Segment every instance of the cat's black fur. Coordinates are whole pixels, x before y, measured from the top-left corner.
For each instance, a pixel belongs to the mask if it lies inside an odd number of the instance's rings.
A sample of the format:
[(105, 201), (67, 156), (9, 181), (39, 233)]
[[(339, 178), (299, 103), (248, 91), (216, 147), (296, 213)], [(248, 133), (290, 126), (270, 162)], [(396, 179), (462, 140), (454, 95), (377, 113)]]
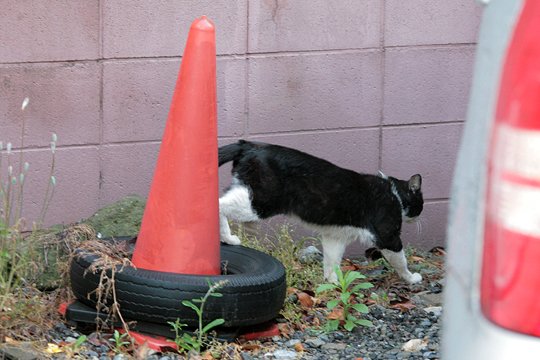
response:
[[(367, 229), (375, 235), (375, 246), (397, 252), (403, 249), (400, 235), (403, 215), (413, 219), (421, 213), (423, 206), (420, 175), (414, 175), (408, 182), (391, 177), (384, 177), (359, 173), (339, 167), (327, 161), (297, 150), (277, 145), (242, 141), (219, 148), (219, 166), (232, 160), (233, 164), (232, 172), (234, 177), (249, 188), (253, 208), (259, 217), (264, 219), (279, 214), (294, 215), (309, 224), (322, 225), (350, 226)], [(399, 195), (399, 200), (394, 193)]]

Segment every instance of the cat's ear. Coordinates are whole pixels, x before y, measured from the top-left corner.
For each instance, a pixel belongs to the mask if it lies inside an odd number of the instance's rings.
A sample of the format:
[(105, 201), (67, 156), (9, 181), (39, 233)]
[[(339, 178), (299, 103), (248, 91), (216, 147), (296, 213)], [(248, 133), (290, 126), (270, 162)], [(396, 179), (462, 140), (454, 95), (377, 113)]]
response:
[(388, 179), (388, 176), (384, 174), (380, 169), (378, 172), (378, 176), (384, 179)]
[(418, 191), (421, 189), (422, 179), (420, 174), (415, 174), (409, 179), (408, 184), (410, 190), (414, 192)]

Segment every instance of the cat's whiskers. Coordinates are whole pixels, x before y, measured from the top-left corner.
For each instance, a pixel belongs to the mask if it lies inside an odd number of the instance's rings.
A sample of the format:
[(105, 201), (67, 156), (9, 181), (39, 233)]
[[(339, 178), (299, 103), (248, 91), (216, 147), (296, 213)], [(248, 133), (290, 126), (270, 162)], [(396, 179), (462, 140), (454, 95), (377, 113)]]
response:
[(419, 237), (422, 233), (423, 229), (423, 223), (424, 225), (423, 219), (419, 217), (417, 223), (417, 233)]
[(417, 216), (418, 217), (411, 218), (407, 218), (405, 221), (410, 224), (415, 223), (417, 236), (419, 238), (422, 232), (423, 228), (423, 220), (421, 217)]

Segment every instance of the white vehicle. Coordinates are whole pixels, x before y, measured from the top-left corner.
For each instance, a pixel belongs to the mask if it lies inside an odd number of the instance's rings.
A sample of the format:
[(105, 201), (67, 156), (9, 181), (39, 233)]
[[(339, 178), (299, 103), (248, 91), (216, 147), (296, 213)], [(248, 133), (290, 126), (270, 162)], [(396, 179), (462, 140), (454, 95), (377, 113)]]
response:
[(447, 284), (445, 288), (442, 351), (443, 359), (475, 360), (486, 359), (540, 359), (540, 0), (483, 0), (485, 6), (480, 33), (471, 99), (453, 183), (448, 230)]
[(450, 360), (540, 359), (540, 0), (484, 0), (485, 6), (480, 33), (471, 99), (453, 184), (448, 231), (447, 281), (445, 290), (443, 324), (442, 358)]

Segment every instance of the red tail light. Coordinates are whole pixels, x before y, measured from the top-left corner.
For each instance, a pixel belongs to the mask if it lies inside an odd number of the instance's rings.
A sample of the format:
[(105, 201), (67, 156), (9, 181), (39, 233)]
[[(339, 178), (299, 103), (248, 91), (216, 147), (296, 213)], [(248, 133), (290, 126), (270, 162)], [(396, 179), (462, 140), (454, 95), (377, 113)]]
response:
[(481, 283), (481, 301), (483, 312), (490, 320), (507, 329), (540, 337), (540, 0), (527, 0), (525, 4), (513, 36), (503, 71), (495, 121), (493, 129), (489, 159), (483, 263)]

